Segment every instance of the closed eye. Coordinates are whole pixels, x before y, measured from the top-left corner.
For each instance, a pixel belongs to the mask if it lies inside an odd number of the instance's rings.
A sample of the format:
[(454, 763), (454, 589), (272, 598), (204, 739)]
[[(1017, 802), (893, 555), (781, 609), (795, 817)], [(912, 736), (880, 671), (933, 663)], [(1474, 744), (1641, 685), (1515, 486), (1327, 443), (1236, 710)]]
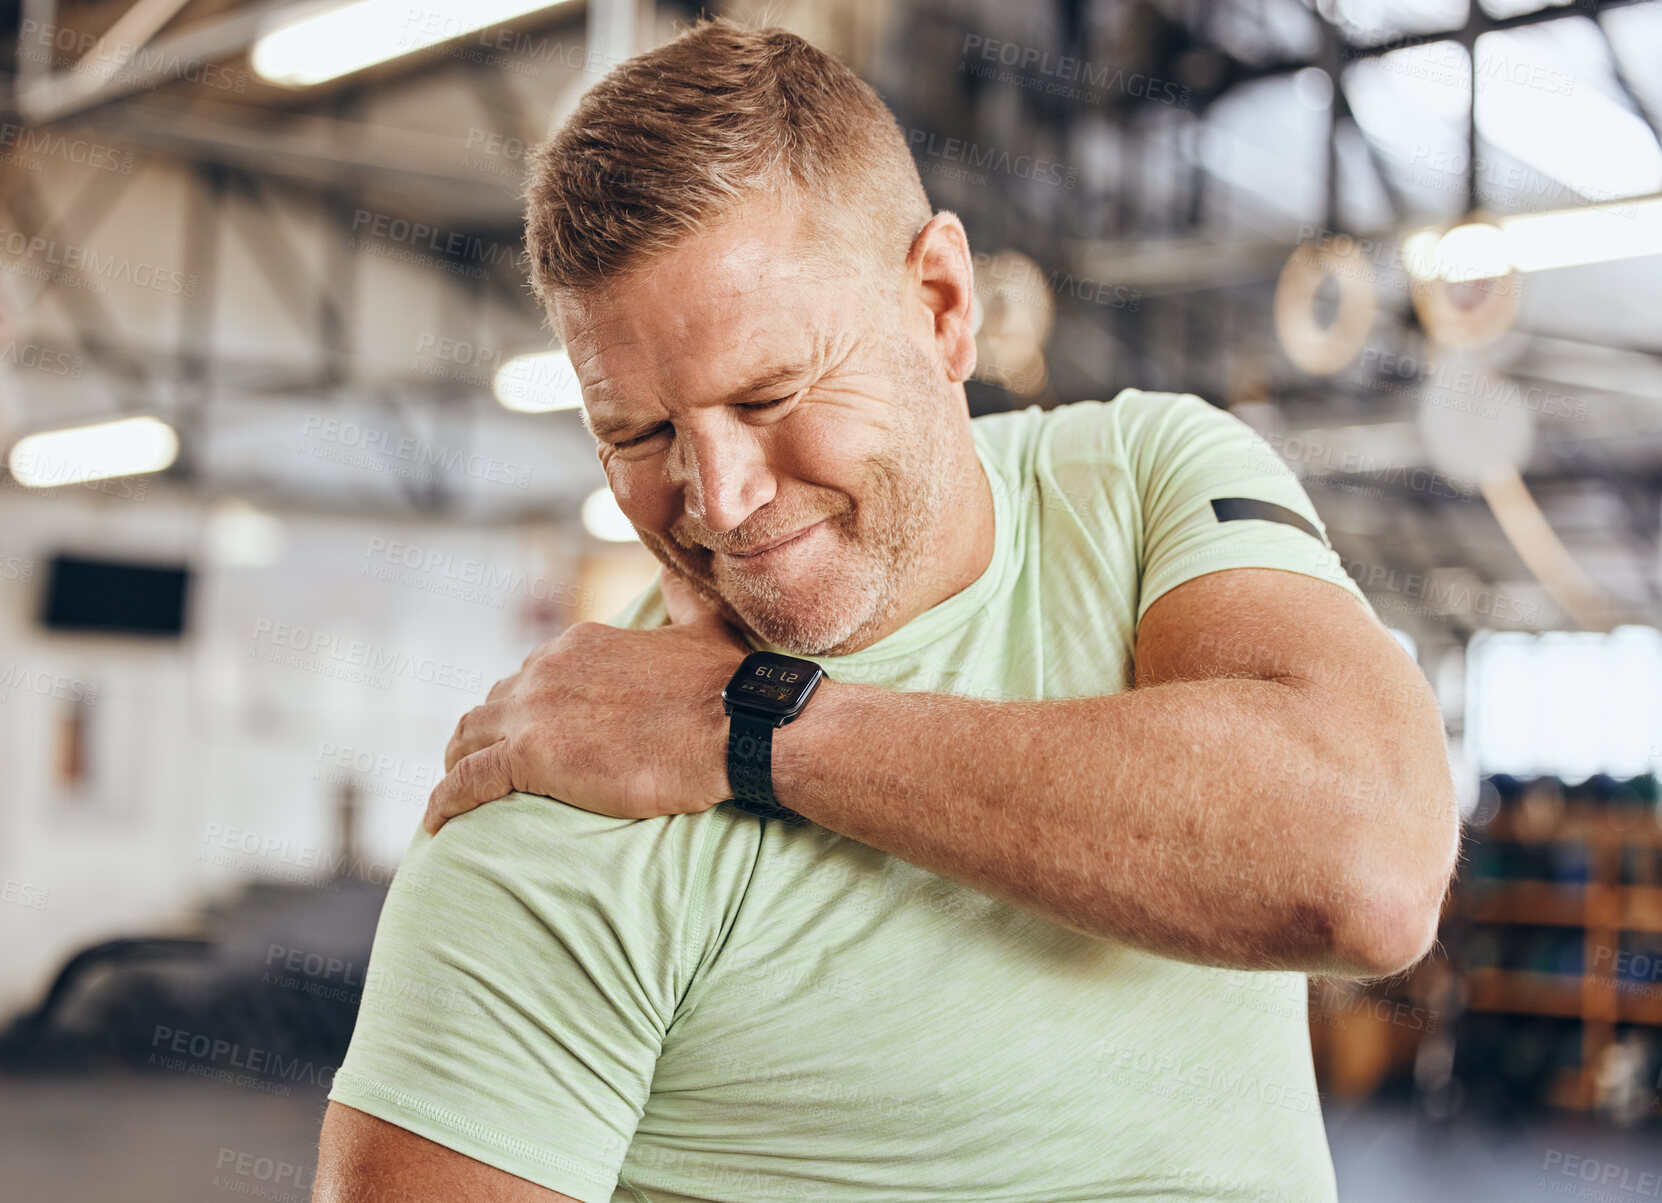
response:
[[(737, 407), (749, 411), (760, 412), (770, 410), (785, 404), (794, 399), (794, 395), (758, 402), (739, 403)], [(646, 442), (664, 431), (667, 427), (659, 426), (632, 438), (615, 441), (612, 445), (617, 448), (628, 448)]]
[(618, 448), (627, 448), (644, 442), (655, 437), (665, 429), (660, 426), (632, 438), (616, 441), (612, 445)]

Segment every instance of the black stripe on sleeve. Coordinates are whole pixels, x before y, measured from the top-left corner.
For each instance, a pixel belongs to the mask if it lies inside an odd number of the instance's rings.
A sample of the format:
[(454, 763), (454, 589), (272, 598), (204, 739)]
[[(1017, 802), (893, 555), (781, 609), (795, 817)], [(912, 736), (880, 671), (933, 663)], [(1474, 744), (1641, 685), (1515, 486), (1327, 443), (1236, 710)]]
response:
[(1318, 539), (1325, 547), (1330, 545), (1318, 529), (1301, 515), (1286, 507), (1259, 499), (1232, 497), (1211, 499), (1211, 506), (1218, 521), (1224, 522), (1236, 520), (1255, 519), (1277, 522), (1292, 526)]

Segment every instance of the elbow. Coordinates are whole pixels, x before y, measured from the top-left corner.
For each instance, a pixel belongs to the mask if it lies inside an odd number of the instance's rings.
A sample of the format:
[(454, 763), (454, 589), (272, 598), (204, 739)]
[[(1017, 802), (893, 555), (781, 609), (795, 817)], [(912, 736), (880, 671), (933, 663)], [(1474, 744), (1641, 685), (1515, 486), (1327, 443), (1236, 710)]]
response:
[(1430, 825), (1415, 840), (1357, 840), (1350, 869), (1334, 893), (1330, 914), (1333, 945), (1330, 952), (1339, 969), (1337, 975), (1364, 979), (1392, 977), (1409, 971), (1434, 948), (1458, 850), (1458, 824), (1451, 792), (1447, 799), (1446, 820)]
[(1441, 898), (1431, 902), (1423, 896), (1410, 896), (1400, 891), (1383, 891), (1370, 899), (1356, 901), (1344, 908), (1344, 913), (1333, 917), (1332, 976), (1366, 979), (1387, 978), (1408, 972), (1435, 946), (1441, 911)]

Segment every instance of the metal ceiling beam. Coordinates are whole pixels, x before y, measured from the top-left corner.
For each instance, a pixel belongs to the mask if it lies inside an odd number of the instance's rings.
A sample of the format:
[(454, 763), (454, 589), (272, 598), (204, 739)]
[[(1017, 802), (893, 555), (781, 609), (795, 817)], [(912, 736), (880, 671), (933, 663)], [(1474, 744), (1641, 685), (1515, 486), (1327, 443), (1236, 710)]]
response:
[(1219, 242), (1203, 238), (1179, 238), (1156, 241), (1144, 239), (1089, 243), (1080, 247), (1075, 260), (1080, 277), (1143, 290), (1145, 296), (1222, 288), (1241, 283), (1273, 279), (1295, 248), (1293, 243), (1281, 240)]
[(18, 111), (30, 125), (45, 125), (170, 81), (195, 68), (244, 52), (269, 18), (290, 7), (288, 0), (265, 0), (192, 25), (135, 49), (127, 62), (109, 71), (88, 69), (85, 58), (73, 70), (49, 72), (26, 82), (20, 80), (17, 96)]
[(1525, 27), (1573, 16), (1595, 16), (1601, 12), (1653, 0), (1577, 0), (1573, 5), (1544, 7), (1531, 12), (1503, 18), (1490, 18), (1476, 2), (1470, 6), (1468, 20), (1460, 27), (1432, 32), (1404, 34), (1371, 44), (1355, 44), (1346, 39), (1342, 27), (1329, 21), (1329, 28), (1333, 29), (1345, 43), (1347, 60), (1368, 58), (1442, 41), (1454, 41), (1466, 44), (1485, 33)]
[(314, 115), (294, 115), (279, 127), (251, 125), (248, 110), (239, 106), (198, 103), (187, 107), (159, 101), (137, 101), (75, 122), (77, 127), (101, 132), (132, 146), (233, 167), (261, 176), (287, 178), (331, 187), (393, 177), (402, 192), (414, 186), (448, 194), (448, 199), (473, 204), (511, 202), (507, 211), (517, 213), (517, 179), (480, 173), (433, 154), (433, 135)]
[(19, 90), (50, 72), (50, 63), (30, 57), (27, 51), (27, 43), (21, 31), (27, 27), (42, 29), (55, 25), (56, 0), (22, 0), (20, 7), (19, 35), (17, 39), (17, 79)]
[(112, 76), (174, 16), (191, 0), (136, 0), (71, 69), (75, 72), (106, 80)]
[(306, 256), (289, 238), (278, 220), (270, 197), (258, 178), (236, 170), (226, 172), (227, 181), (260, 210), (261, 224), (257, 230), (248, 229), (248, 220), (253, 214), (243, 210), (233, 210), (228, 223), (270, 288), (270, 292), (293, 321), (297, 331), (308, 337), (314, 335), (313, 320), (317, 317), (323, 330), (339, 327), (346, 319), (328, 280), (314, 277), (308, 270)]
[[(79, 348), (96, 365), (137, 390), (147, 389), (153, 377), (143, 360), (113, 334), (120, 327), (110, 310), (98, 296), (84, 288), (64, 287), (66, 273), (57, 266), (28, 302), (31, 308), (49, 294), (55, 294), (73, 326)], [(122, 194), (90, 179), (77, 194), (65, 215), (53, 218), (34, 183), (19, 173), (3, 200), (20, 233), (52, 245), (60, 238), (87, 238)]]

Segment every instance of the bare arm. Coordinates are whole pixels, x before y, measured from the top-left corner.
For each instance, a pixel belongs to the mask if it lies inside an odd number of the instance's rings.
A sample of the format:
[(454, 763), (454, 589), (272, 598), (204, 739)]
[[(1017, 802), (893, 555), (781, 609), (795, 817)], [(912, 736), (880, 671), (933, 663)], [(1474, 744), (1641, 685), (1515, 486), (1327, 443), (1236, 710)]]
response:
[(327, 1108), (321, 1135), (313, 1203), (499, 1203), (579, 1203), (573, 1197), (540, 1186), (469, 1157), (358, 1110), (331, 1102)]
[(1137, 632), (1135, 689), (1102, 698), (1027, 702), (995, 701), (828, 682), (803, 717), (774, 740), (775, 792), (782, 802), (821, 825), (1074, 928), (1191, 962), (1252, 969), (1281, 968), (1344, 976), (1384, 976), (1408, 967), (1429, 949), (1457, 850), (1458, 822), (1438, 711), (1424, 677), (1371, 613), (1336, 585), (1287, 571), (1241, 569), (1206, 574), (1170, 591), (1149, 608)]

